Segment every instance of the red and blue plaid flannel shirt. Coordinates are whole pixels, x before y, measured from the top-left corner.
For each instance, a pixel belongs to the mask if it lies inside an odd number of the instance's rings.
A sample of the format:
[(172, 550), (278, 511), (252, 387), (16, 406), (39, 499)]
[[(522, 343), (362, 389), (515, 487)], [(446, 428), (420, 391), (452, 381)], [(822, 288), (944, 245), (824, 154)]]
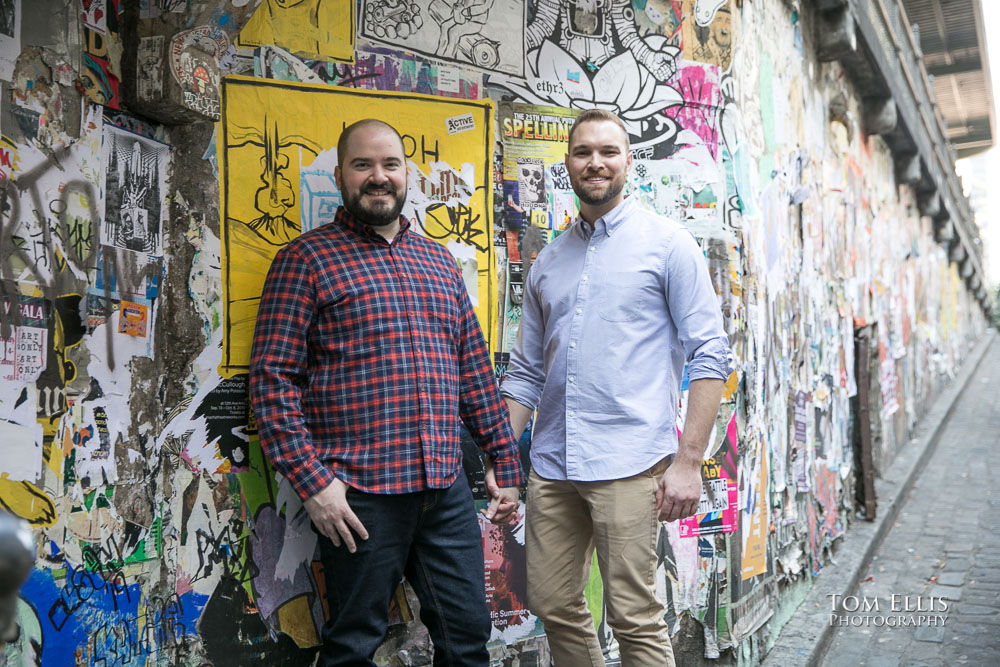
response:
[(333, 222), (295, 238), (278, 252), (270, 268), (260, 301), (251, 360), (251, 397), (263, 448), (269, 460), (305, 500), (338, 478), (363, 492), (395, 494), (450, 486), (461, 472), (460, 418), (476, 442), (496, 463), (497, 482), (502, 486), (521, 486), (522, 476), (517, 449), (479, 325), (456, 262), (441, 244), (413, 234), (404, 218), (401, 230), (391, 244), (341, 208)]

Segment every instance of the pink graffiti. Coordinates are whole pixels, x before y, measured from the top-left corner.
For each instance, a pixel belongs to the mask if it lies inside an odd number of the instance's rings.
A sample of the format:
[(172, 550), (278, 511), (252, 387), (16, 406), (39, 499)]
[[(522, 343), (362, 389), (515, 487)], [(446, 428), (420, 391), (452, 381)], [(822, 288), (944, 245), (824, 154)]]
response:
[(718, 159), (718, 110), (721, 100), (718, 70), (717, 66), (684, 62), (670, 84), (680, 92), (684, 100), (684, 104), (664, 111), (683, 129), (691, 130), (701, 139), (714, 159)]

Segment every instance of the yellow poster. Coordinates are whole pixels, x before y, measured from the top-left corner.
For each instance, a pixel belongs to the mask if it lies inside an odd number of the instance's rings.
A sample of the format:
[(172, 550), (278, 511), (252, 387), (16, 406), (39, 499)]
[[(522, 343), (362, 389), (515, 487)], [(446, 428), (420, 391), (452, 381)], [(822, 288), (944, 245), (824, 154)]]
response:
[(355, 3), (351, 0), (264, 0), (240, 32), (236, 42), (239, 47), (254, 47), (266, 45), (277, 46), (299, 56), (317, 59), (330, 59), (347, 63), (354, 63)]
[(248, 371), (252, 335), (260, 296), (269, 265), (279, 248), (300, 233), (331, 221), (341, 200), (334, 179), (337, 141), (344, 127), (363, 118), (378, 118), (394, 126), (401, 133), (409, 169), (409, 187), (403, 212), (416, 232), (445, 244), (461, 270), (484, 332), (492, 332), (496, 316), (492, 227), (492, 103), (395, 92), (370, 91), (242, 77), (226, 77), (222, 87), (222, 115), (219, 139), (224, 326), (222, 376)]
[(747, 580), (767, 572), (767, 539), (769, 531), (769, 516), (770, 512), (769, 501), (769, 470), (765, 444), (762, 438), (757, 438), (752, 468), (749, 481), (752, 491), (743, 511), (744, 517), (742, 522), (743, 532), (743, 547), (741, 555), (741, 580)]

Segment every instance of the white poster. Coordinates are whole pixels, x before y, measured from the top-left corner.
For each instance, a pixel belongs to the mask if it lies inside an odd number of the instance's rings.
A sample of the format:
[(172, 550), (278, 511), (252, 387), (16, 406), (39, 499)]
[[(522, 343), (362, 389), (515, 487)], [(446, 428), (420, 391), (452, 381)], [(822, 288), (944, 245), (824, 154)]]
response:
[(162, 232), (167, 214), (166, 173), (170, 147), (147, 138), (110, 125), (105, 125), (103, 145), (104, 170), (102, 188), (105, 197), (105, 218), (101, 229), (100, 238), (102, 244), (154, 255), (162, 255)]
[(45, 367), (48, 344), (49, 309), (47, 304), (42, 298), (21, 296), (19, 304), (20, 316), (19, 324), (13, 325), (17, 321), (11, 311), (12, 303), (4, 298), (2, 305), (4, 309), (3, 319), (9, 326), (9, 335), (0, 334), (0, 377), (3, 381), (23, 383), (36, 381)]

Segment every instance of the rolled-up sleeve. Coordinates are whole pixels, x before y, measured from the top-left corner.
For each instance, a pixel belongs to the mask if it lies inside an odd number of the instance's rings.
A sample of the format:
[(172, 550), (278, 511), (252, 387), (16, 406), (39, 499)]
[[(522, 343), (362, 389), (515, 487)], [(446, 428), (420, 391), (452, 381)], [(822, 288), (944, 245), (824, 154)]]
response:
[(501, 393), (506, 397), (534, 410), (539, 404), (545, 380), (545, 374), (543, 350), (544, 340), (544, 327), (537, 290), (533, 276), (537, 275), (540, 268), (537, 261), (528, 275), (523, 293), (522, 314), (517, 340), (511, 352), (509, 367), (501, 385)]
[(665, 288), (669, 310), (678, 332), (678, 337), (683, 347), (690, 380), (709, 379), (728, 379), (733, 369), (733, 357), (724, 328), (718, 298), (713, 287), (704, 257), (697, 243), (688, 231), (682, 229), (676, 233), (667, 254), (664, 274), (666, 283)]

